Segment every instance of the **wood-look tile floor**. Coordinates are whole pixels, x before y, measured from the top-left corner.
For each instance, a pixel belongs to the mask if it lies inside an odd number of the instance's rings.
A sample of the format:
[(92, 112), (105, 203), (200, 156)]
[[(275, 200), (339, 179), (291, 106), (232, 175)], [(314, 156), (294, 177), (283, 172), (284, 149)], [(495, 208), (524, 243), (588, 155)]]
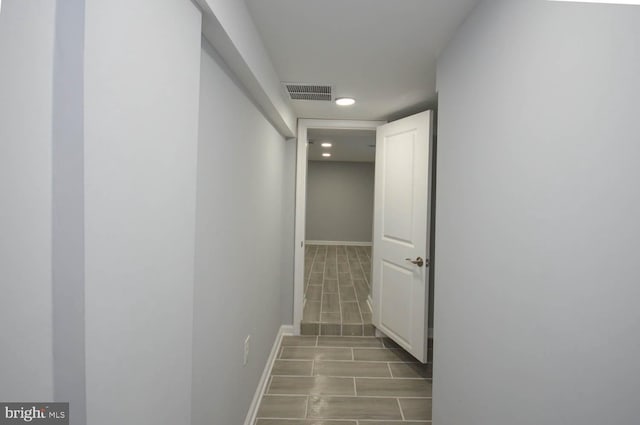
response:
[(367, 300), (370, 294), (371, 266), (371, 247), (349, 246), (327, 246), (307, 245), (305, 252), (305, 302), (300, 332), (304, 335), (330, 335), (373, 336), (375, 331), (371, 323), (371, 311)]
[(390, 340), (372, 337), (321, 336), (290, 336), (283, 338), (266, 390), (258, 410), (255, 425), (403, 425), (431, 424), (432, 364), (421, 364)]

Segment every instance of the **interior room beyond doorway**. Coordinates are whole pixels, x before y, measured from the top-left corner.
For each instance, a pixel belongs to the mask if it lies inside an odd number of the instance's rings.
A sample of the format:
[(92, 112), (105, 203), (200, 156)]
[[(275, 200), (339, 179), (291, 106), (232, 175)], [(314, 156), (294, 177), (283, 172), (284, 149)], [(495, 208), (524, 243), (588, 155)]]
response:
[(365, 336), (374, 334), (370, 302), (371, 296), (371, 266), (374, 188), (375, 184), (375, 154), (376, 132), (369, 129), (308, 129), (308, 154), (306, 188), (306, 242), (304, 261), (304, 307), (300, 333), (308, 335), (336, 335)]
[(372, 323), (372, 314), (368, 299), (371, 293), (370, 279), (371, 261), (371, 247), (355, 246), (329, 246), (307, 245), (305, 256), (305, 303), (301, 331), (302, 335), (333, 335), (372, 336), (376, 333)]

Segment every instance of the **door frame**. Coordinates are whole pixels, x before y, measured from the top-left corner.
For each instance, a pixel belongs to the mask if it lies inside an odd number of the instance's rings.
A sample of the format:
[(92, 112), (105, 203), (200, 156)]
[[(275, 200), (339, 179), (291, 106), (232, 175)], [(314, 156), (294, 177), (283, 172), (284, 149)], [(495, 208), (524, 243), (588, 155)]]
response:
[(388, 123), (384, 121), (346, 120), (312, 119), (298, 119), (297, 132), (297, 149), (295, 214), (294, 259), (294, 298), (293, 325), (296, 336), (300, 334), (300, 325), (303, 316), (304, 300), (304, 262), (306, 227), (306, 207), (308, 146), (307, 135), (308, 129), (332, 129), (355, 130), (376, 130), (378, 126)]

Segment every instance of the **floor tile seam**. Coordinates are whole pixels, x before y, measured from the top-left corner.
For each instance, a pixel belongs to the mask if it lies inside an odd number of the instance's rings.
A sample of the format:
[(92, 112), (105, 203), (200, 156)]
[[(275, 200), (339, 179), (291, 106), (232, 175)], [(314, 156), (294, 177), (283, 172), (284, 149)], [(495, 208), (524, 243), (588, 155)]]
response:
[(398, 398), (401, 400), (431, 400), (434, 398), (431, 396), (399, 396), (401, 397), (395, 397)]
[[(359, 419), (362, 420), (361, 418), (350, 417), (337, 419), (333, 418), (331, 419), (323, 417), (310, 417), (305, 419), (316, 421), (320, 420), (324, 422), (331, 421), (338, 421), (358, 422)], [(362, 425), (367, 425), (365, 424), (372, 422), (370, 421), (377, 422), (384, 421), (393, 424), (397, 423), (397, 424), (401, 425), (408, 422), (412, 422), (413, 421), (391, 420), (380, 418), (376, 419), (369, 418), (364, 420), (366, 422), (361, 422)], [(274, 418), (259, 418), (262, 419), (276, 419)], [(302, 418), (288, 418), (297, 420)], [(282, 420), (281, 418), (277, 420)], [(426, 423), (429, 424), (429, 422)]]
[(315, 252), (312, 260), (311, 263), (309, 271), (309, 279), (312, 272), (313, 274), (313, 267), (316, 260), (317, 254), (317, 249), (316, 252)]
[[(341, 323), (335, 322), (319, 321), (321, 322), (304, 322), (306, 323), (310, 323), (324, 325), (341, 325)], [(340, 335), (320, 335), (323, 336), (342, 336)], [(323, 313), (326, 314), (335, 314), (337, 313), (333, 313), (329, 312), (331, 313)]]
[(283, 345), (280, 347), (287, 348), (316, 348), (316, 346), (314, 345), (305, 345), (302, 344), (298, 345)]
[[(345, 362), (353, 362), (352, 360), (340, 359), (318, 359), (314, 357), (299, 357), (295, 358), (291, 358), (291, 360), (307, 360), (322, 361), (326, 361)], [(290, 360), (286, 358), (285, 358), (282, 360)]]
[(408, 399), (428, 399), (432, 397), (426, 395), (418, 394), (401, 394), (392, 392), (379, 394), (372, 394), (365, 389), (360, 392), (359, 396), (362, 397), (386, 398), (395, 398), (403, 400)]
[(363, 377), (353, 376), (331, 375), (273, 375), (269, 378), (278, 378), (277, 380), (281, 380), (279, 378), (285, 378), (293, 380), (312, 379), (317, 378), (328, 379), (343, 380), (343, 381), (362, 378), (371, 379), (375, 379), (375, 377)]
[(363, 334), (364, 332), (364, 316), (361, 309), (360, 304), (359, 302), (356, 302), (357, 307), (360, 314), (360, 319), (363, 326)]
[(308, 393), (301, 394), (265, 394), (266, 397), (273, 397), (301, 398), (305, 397), (308, 398), (312, 396), (316, 397), (333, 398), (347, 398), (370, 399), (386, 399), (409, 400), (432, 400), (434, 397), (418, 396), (399, 396), (395, 395), (391, 396), (354, 395), (334, 395), (330, 394)]
[[(348, 421), (350, 422), (354, 422), (358, 425), (366, 425), (372, 422), (380, 422), (380, 420), (374, 419), (364, 419), (366, 420), (358, 419), (329, 419), (321, 418), (322, 421), (327, 423)], [(277, 420), (281, 421), (298, 420), (304, 420), (309, 418), (285, 417), (259, 417), (255, 419), (266, 420)], [(433, 421), (413, 420), (406, 421), (402, 420), (384, 420), (390, 424), (397, 424), (402, 425), (403, 423), (414, 422), (427, 424), (431, 424)]]
[[(352, 286), (354, 286), (354, 292), (356, 299), (356, 303), (358, 307), (358, 310), (360, 314), (360, 324), (362, 324), (363, 325), (361, 330), (364, 335), (364, 322), (358, 299), (357, 292), (355, 289), (355, 285)], [(351, 265), (349, 263), (349, 273), (350, 279), (353, 285), (353, 276), (351, 269)]]
[(367, 284), (367, 286), (369, 287), (369, 291), (371, 288), (370, 283), (366, 277), (366, 272), (364, 266), (362, 265), (362, 261), (358, 252), (358, 259), (361, 271), (362, 271), (363, 275), (363, 279)]
[[(313, 375), (291, 375), (291, 377), (295, 377), (308, 378), (313, 377), (336, 378), (351, 378), (358, 379), (381, 380), (408, 381), (432, 381), (432, 378), (394, 378), (387, 376), (373, 376), (351, 375), (342, 375), (317, 374)], [(285, 375), (272, 375), (275, 376), (287, 376)]]
[[(357, 348), (359, 347), (355, 347), (335, 346), (326, 346), (322, 345), (318, 347), (307, 347), (310, 348), (328, 348), (334, 350), (338, 348)], [(319, 335), (322, 336), (338, 336), (336, 335)], [(382, 361), (386, 361), (387, 360), (383, 360)], [(379, 360), (377, 361), (381, 361), (381, 360)]]
[[(376, 341), (380, 343), (381, 344), (383, 343), (382, 339), (374, 336), (352, 336), (350, 337), (348, 336), (344, 338), (347, 339), (367, 340)], [(396, 347), (392, 347), (390, 348), (401, 349), (397, 347)], [(382, 347), (379, 345), (381, 348), (385, 348), (387, 347)]]
[[(342, 301), (340, 292), (339, 287), (339, 281), (337, 281), (338, 306), (340, 317), (340, 327), (343, 323), (342, 306)], [(336, 266), (336, 278), (338, 277), (337, 264)], [(336, 250), (336, 265), (337, 263), (337, 248)], [(342, 327), (340, 329), (340, 333), (343, 334)]]
[[(407, 353), (403, 350), (399, 349), (392, 349), (384, 347), (355, 347), (353, 348), (364, 350), (369, 350), (373, 351), (374, 350), (379, 351), (380, 349), (385, 350), (387, 350), (397, 352), (403, 352)], [(396, 362), (411, 363), (430, 364), (433, 362), (421, 363), (417, 359), (413, 360), (380, 360), (398, 363)]]
[(305, 375), (304, 377), (313, 377), (336, 378), (344, 378), (367, 379), (383, 379), (404, 380), (408, 380), (423, 381), (426, 379), (422, 378), (417, 379), (415, 378), (390, 378), (389, 376), (383, 375), (374, 376), (368, 375), (342, 375), (320, 374), (316, 374), (309, 376)]
[(284, 393), (270, 392), (265, 395), (269, 396), (290, 397), (292, 398), (305, 396), (308, 397), (314, 396), (316, 397), (357, 398), (393, 399), (402, 400), (427, 400), (432, 398), (430, 397), (421, 397), (397, 395), (377, 395), (357, 394), (357, 389), (355, 394), (344, 394), (332, 392), (311, 392), (289, 393)]
[(276, 420), (280, 421), (295, 420), (303, 420), (307, 418), (291, 417), (285, 417), (267, 416), (260, 416), (256, 418), (256, 422), (259, 418), (259, 420)]
[(277, 374), (273, 374), (269, 376), (272, 377), (276, 377), (283, 378), (281, 377), (290, 378), (311, 378), (317, 376), (323, 376), (321, 375), (287, 375)]
[[(332, 345), (320, 345), (318, 347), (340, 348), (349, 347), (347, 348), (352, 348), (373, 349), (388, 349), (387, 347), (375, 346), (359, 345), (355, 346), (353, 345), (349, 346), (345, 345), (336, 345), (338, 346)], [(351, 336), (354, 337), (358, 337), (356, 336)], [(319, 343), (322, 341), (318, 341)]]
[(304, 420), (308, 418), (288, 417), (281, 417), (269, 416), (267, 417), (259, 417), (255, 419), (259, 420), (268, 420), (272, 421), (273, 420), (280, 421), (299, 420)]
[[(401, 425), (411, 423), (411, 424), (415, 423), (428, 425), (432, 425), (432, 421), (416, 420), (384, 420), (385, 425), (395, 425), (393, 424)], [(356, 420), (357, 424), (355, 425), (366, 425), (372, 423), (380, 423), (380, 420), (372, 419), (365, 419), (367, 420), (360, 421)], [(329, 421), (326, 419), (321, 419), (325, 422)], [(339, 421), (343, 419), (337, 420)]]
[(375, 341), (382, 343), (384, 339), (384, 338), (372, 336), (368, 336), (364, 337), (348, 337), (344, 339), (350, 339), (354, 338), (356, 339), (363, 340), (365, 339)]
[(297, 347), (317, 348), (329, 348), (333, 349), (342, 348), (365, 348), (374, 350), (381, 350), (385, 348), (383, 347), (376, 347), (356, 346), (357, 347), (351, 346), (328, 346), (320, 345), (316, 347), (308, 346), (299, 346)]
[[(365, 394), (358, 394), (358, 383), (357, 378), (352, 378), (341, 376), (333, 377), (345, 381), (353, 380), (354, 386), (353, 396), (366, 397), (394, 398), (409, 399), (429, 399), (433, 398), (433, 395), (430, 396), (422, 394), (378, 394), (374, 396)], [(273, 391), (279, 391), (270, 386), (265, 395), (281, 395), (285, 396), (316, 395), (348, 396), (352, 396), (349, 394), (331, 394), (327, 393), (323, 394), (315, 393), (308, 390), (297, 393), (278, 393)]]
[(266, 394), (269, 394), (271, 389), (271, 386), (273, 382), (273, 376), (270, 376), (268, 380), (268, 384), (266, 390)]
[[(398, 399), (427, 400), (432, 398), (430, 397), (413, 397), (391, 396), (373, 396), (357, 395), (359, 396), (353, 395), (334, 395), (312, 394), (308, 394), (307, 397), (311, 396), (327, 398), (346, 398), (369, 399)], [(306, 394), (294, 394), (292, 395), (288, 395), (283, 397), (302, 397)]]
[[(378, 395), (374, 396), (361, 394), (356, 398), (379, 398), (387, 400), (391, 399), (395, 399), (399, 401), (402, 400), (431, 400), (433, 397), (422, 397), (412, 396), (396, 395), (396, 394), (384, 396), (382, 395)], [(323, 397), (356, 397), (354, 396), (332, 395), (312, 394), (312, 396)]]
[(398, 397), (396, 400), (401, 414), (402, 420), (405, 421), (405, 417), (404, 413), (402, 409), (402, 406)]
[[(338, 345), (284, 345), (282, 348), (329, 348), (353, 348), (357, 349), (376, 350), (387, 350), (389, 348), (379, 347), (356, 346)], [(332, 335), (318, 335), (316, 336), (332, 336)], [(410, 363), (420, 363), (416, 360), (415, 362), (407, 362)], [(388, 361), (386, 360), (377, 360), (380, 361)], [(334, 337), (339, 335), (333, 335)], [(401, 361), (403, 360), (398, 360)]]
[[(301, 399), (304, 398), (308, 397), (308, 394), (294, 394), (296, 395), (291, 395), (286, 397), (296, 397)], [(266, 397), (274, 398), (281, 397), (280, 395), (266, 394), (265, 394), (263, 398)]]
[[(270, 393), (266, 395), (273, 396), (290, 397), (290, 398), (306, 396), (304, 397), (355, 397), (354, 395), (350, 394), (329, 393), (313, 392), (302, 392), (298, 393)], [(396, 398), (395, 396), (393, 397), (387, 397), (390, 398)]]
[[(325, 290), (324, 292), (325, 282), (325, 278), (324, 269), (323, 267), (322, 287), (321, 292), (320, 309), (318, 317), (318, 322), (320, 322), (322, 318), (322, 315), (324, 302)], [(318, 329), (318, 332), (320, 332), (320, 329)]]
[(403, 364), (410, 365), (422, 364), (422, 363), (415, 361), (417, 362), (407, 362), (400, 360), (356, 360), (358, 361), (362, 361), (378, 363)]

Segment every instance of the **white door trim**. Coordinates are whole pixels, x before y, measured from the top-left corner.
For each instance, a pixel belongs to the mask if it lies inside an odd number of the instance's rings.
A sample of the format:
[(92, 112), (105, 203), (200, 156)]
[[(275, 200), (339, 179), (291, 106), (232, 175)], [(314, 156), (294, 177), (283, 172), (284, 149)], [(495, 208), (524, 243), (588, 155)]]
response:
[(304, 295), (304, 248), (306, 221), (306, 188), (307, 166), (307, 129), (346, 129), (361, 130), (366, 129), (375, 130), (378, 126), (383, 125), (386, 121), (337, 120), (313, 119), (298, 119), (297, 142), (296, 194), (294, 262), (294, 328), (296, 334), (300, 335), (300, 323), (302, 319)]

